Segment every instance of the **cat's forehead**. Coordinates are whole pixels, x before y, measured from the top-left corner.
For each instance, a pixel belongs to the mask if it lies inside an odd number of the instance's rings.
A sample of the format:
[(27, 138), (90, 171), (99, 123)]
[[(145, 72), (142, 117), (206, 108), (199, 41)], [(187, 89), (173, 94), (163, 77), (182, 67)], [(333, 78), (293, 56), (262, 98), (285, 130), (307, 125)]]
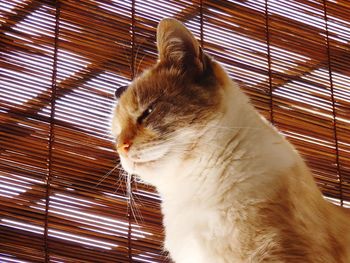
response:
[(168, 67), (164, 66), (160, 63), (158, 63), (155, 67), (151, 69), (146, 71), (136, 80), (135, 84), (141, 88), (142, 91), (143, 86), (152, 87), (162, 86), (167, 85), (171, 85), (173, 81), (181, 77), (182, 77), (182, 71), (179, 69), (175, 67)]
[(139, 114), (141, 105), (139, 104), (145, 104), (150, 98), (151, 92), (149, 87), (152, 87), (151, 83), (147, 83), (150, 81), (144, 81), (148, 78), (143, 77), (139, 77), (129, 84), (128, 88), (124, 92), (119, 99), (117, 104), (116, 113), (120, 120)]
[(144, 104), (148, 104), (161, 97), (169, 95), (174, 89), (178, 89), (179, 84), (184, 81), (181, 71), (173, 67), (162, 67), (161, 65), (157, 65), (157, 66), (151, 69), (146, 71), (132, 82), (126, 95), (134, 97), (133, 103), (138, 105), (134, 106), (143, 106)]

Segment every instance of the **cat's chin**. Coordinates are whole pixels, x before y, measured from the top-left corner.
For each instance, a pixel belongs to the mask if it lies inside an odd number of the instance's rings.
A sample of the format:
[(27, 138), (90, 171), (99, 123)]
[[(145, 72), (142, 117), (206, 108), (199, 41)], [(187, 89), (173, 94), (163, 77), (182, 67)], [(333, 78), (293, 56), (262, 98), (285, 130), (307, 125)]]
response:
[(148, 175), (150, 174), (155, 173), (157, 167), (162, 161), (161, 159), (144, 161), (140, 160), (136, 161), (128, 158), (122, 157), (120, 157), (121, 163), (124, 170), (131, 174), (137, 175), (138, 176), (142, 178), (144, 175)]

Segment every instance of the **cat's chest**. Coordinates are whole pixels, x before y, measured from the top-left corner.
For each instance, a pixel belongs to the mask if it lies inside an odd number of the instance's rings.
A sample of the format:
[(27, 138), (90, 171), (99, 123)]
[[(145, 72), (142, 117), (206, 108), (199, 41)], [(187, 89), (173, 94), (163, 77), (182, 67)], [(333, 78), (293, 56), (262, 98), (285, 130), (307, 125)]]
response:
[[(241, 262), (238, 256), (239, 254), (238, 233), (234, 223), (234, 218), (229, 214), (212, 207), (203, 207), (203, 205), (187, 204), (182, 207), (177, 209), (165, 209), (164, 214), (164, 223), (166, 235), (165, 246), (170, 252), (172, 257), (179, 263), (197, 263), (195, 262), (210, 263)], [(233, 257), (237, 260), (232, 261)]]

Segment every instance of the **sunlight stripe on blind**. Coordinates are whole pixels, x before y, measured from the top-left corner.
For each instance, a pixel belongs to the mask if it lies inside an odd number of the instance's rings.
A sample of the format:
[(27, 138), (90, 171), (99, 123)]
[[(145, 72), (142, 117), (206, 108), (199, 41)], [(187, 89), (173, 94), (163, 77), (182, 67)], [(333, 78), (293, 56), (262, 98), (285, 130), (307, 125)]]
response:
[(195, 1), (87, 0), (78, 1), (62, 0), (51, 1), (47, 0), (0, 0), (0, 245), (0, 262), (168, 262), (167, 255), (162, 251), (163, 233), (159, 197), (152, 188), (132, 178), (133, 201), (127, 199), (125, 175), (116, 168), (118, 160), (109, 131), (110, 113), (115, 102), (113, 95), (116, 88), (128, 83), (144, 69), (154, 64), (157, 58), (155, 32), (159, 20), (164, 17), (174, 17), (183, 22), (195, 35), (208, 53), (223, 64), (232, 78), (238, 82), (260, 112), (275, 124), (300, 151), (312, 170), (319, 186), (327, 199), (339, 205), (350, 206), (350, 58), (348, 45), (350, 41), (350, 6), (346, 1), (266, 0), (227, 1), (199, 0)]

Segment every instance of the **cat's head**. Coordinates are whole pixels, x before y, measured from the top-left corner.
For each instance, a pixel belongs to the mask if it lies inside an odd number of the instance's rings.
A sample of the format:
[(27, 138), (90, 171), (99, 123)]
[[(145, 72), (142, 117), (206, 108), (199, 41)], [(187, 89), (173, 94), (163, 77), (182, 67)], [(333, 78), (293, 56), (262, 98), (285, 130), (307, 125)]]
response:
[(139, 175), (146, 181), (152, 181), (147, 179), (152, 173), (159, 172), (162, 166), (165, 170), (170, 169), (171, 165), (194, 154), (198, 154), (194, 150), (196, 144), (205, 128), (219, 113), (223, 95), (222, 88), (227, 80), (227, 76), (219, 65), (203, 52), (199, 44), (190, 31), (175, 19), (164, 19), (159, 24), (157, 30), (157, 43), (159, 59), (156, 64), (134, 80), (120, 97), (116, 106), (112, 122), (112, 131), (116, 137), (117, 150), (120, 156), (122, 165), (127, 172)]

